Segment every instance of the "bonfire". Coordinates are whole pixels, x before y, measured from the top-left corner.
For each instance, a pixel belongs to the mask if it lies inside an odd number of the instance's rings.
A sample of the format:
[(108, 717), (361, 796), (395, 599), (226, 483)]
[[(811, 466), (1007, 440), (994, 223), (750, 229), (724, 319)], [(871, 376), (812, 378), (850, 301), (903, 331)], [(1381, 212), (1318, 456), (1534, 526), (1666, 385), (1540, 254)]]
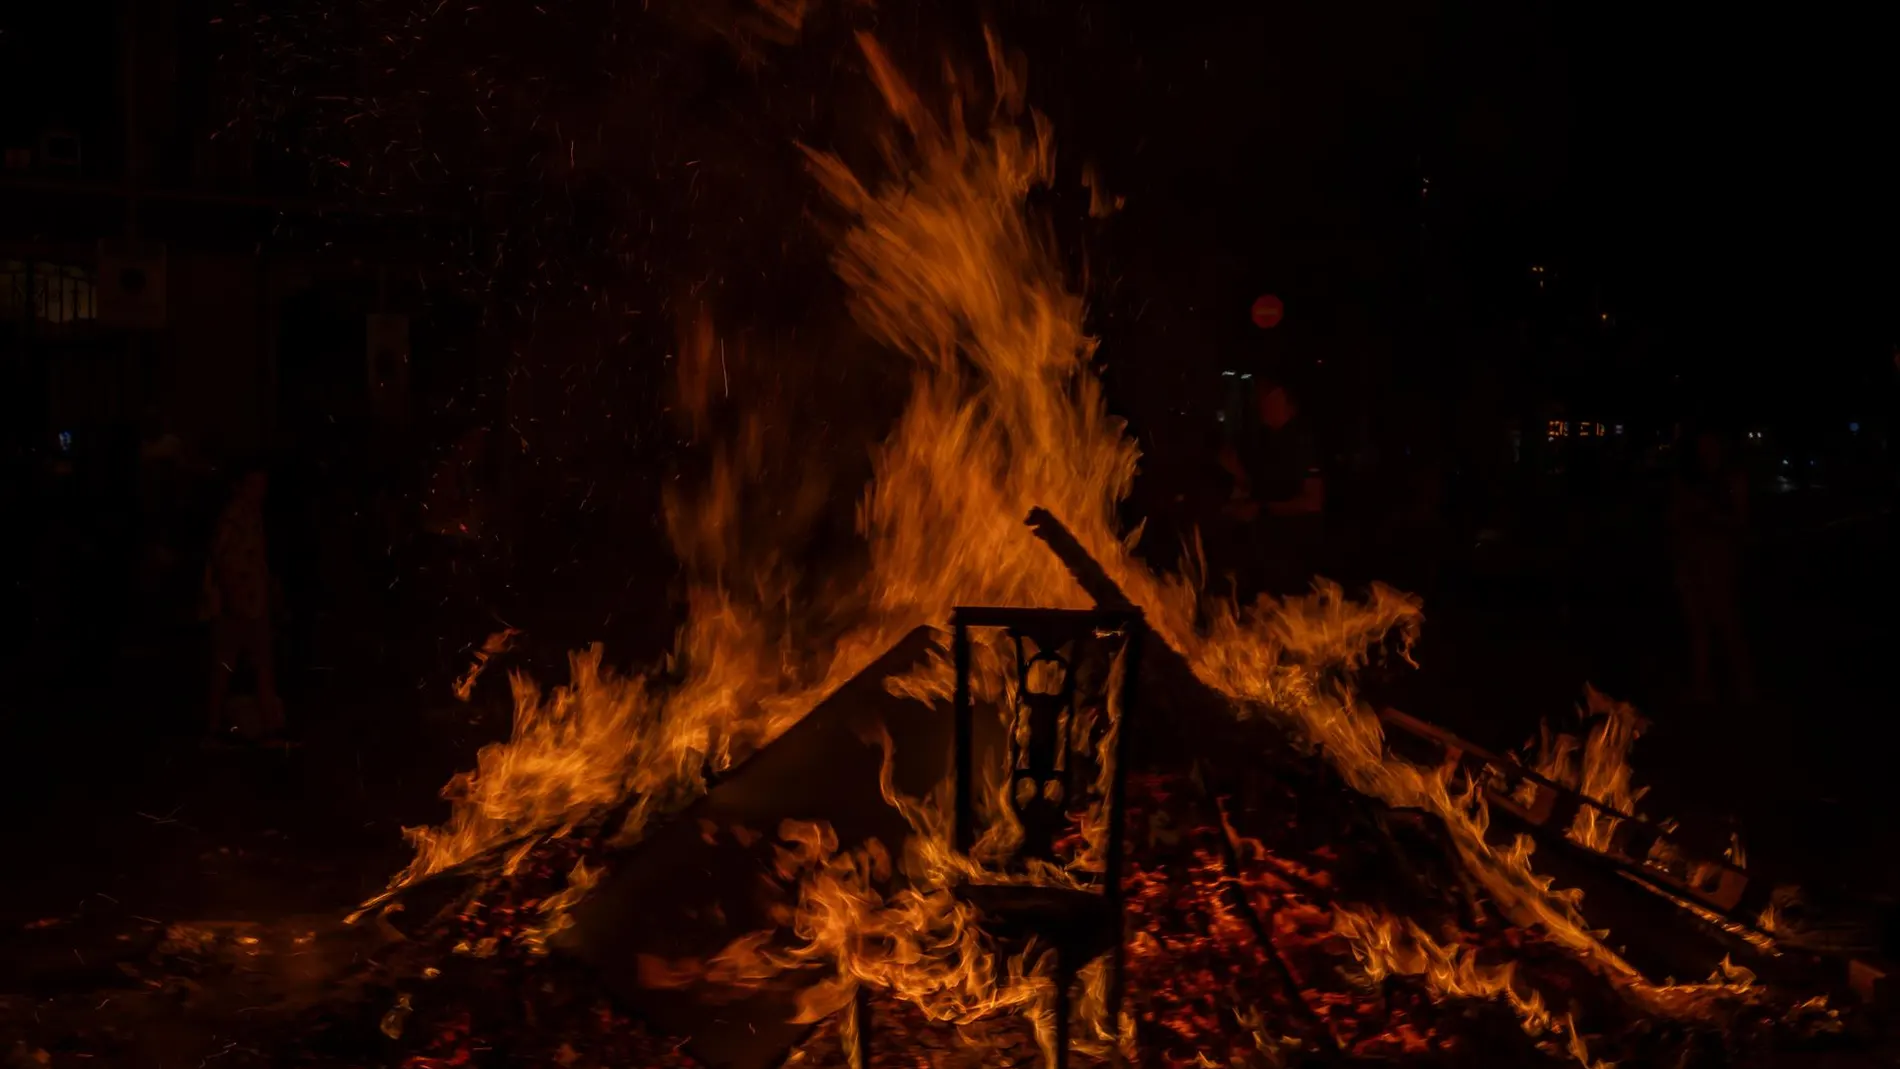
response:
[[(1067, 884), (1102, 866), (1100, 806), (1079, 812), (1070, 865), (1006, 875), (999, 850), (953, 844), (942, 731), (954, 682), (944, 629), (958, 605), (1088, 607), (1108, 598), (1137, 607), (1160, 648), (1128, 725), (1125, 1005), (1107, 1020), (1098, 967), (1073, 1005), (1079, 1057), (1177, 1065), (1284, 1064), (1290, 1060), (1415, 1057), (1503, 1063), (1669, 1058), (1771, 1027), (1807, 1034), (1840, 1027), (1825, 1000), (1768, 988), (1740, 959), (1782, 955), (1762, 927), (1644, 888), (1695, 946), (1659, 960), (1706, 965), (1696, 976), (1658, 976), (1588, 917), (1581, 892), (1543, 872), (1532, 836), (1494, 827), (1493, 807), (1552, 791), (1578, 799), (1560, 833), (1607, 857), (1617, 823), (1644, 828), (1627, 759), (1635, 714), (1591, 692), (1588, 736), (1551, 735), (1527, 762), (1406, 759), (1359, 690), (1367, 666), (1405, 660), (1423, 617), (1415, 599), (1377, 584), (1358, 599), (1320, 580), (1309, 597), (1241, 606), (1205, 596), (1197, 576), (1160, 574), (1143, 565), (1115, 516), (1136, 471), (1138, 450), (1103, 404), (1078, 296), (1026, 210), (1030, 191), (1055, 180), (1052, 130), (1023, 103), (1021, 68), (990, 39), (991, 107), (931, 108), (870, 37), (859, 38), (868, 67), (893, 118), (879, 177), (809, 149), (811, 171), (846, 219), (833, 259), (861, 328), (914, 365), (910, 402), (880, 449), (858, 513), (870, 560), (851, 597), (807, 616), (829, 624), (822, 650), (717, 584), (696, 589), (668, 684), (604, 669), (599, 649), (575, 656), (571, 682), (548, 693), (515, 678), (516, 732), (449, 787), (452, 820), (414, 833), (417, 859), (364, 914), (382, 917), (449, 873), (468, 885), (430, 922), (457, 931), (527, 871), (556, 878), (463, 948), (476, 955), (548, 955), (587, 962), (621, 1000), (723, 1064), (957, 1063), (1046, 1058), (1057, 991), (1047, 945), (1007, 952), (955, 889), (1000, 878)], [(752, 423), (720, 457), (708, 495), (671, 503), (682, 558), (723, 560), (761, 451)], [(688, 333), (678, 400), (690, 416), (714, 404), (716, 332), (703, 320)], [(1013, 691), (1001, 649), (982, 646), (971, 673), (987, 710), (1008, 717)], [(875, 727), (876, 745), (831, 722), (855, 718)], [(1034, 509), (1047, 520), (1046, 542), (1023, 524)], [(1638, 862), (1674, 848), (1659, 832)]]
[[(827, 603), (783, 610), (784, 562), (740, 559), (746, 494), (770, 450), (762, 412), (716, 450), (710, 483), (667, 502), (673, 541), (697, 577), (673, 656), (651, 673), (613, 671), (599, 647), (573, 654), (570, 679), (550, 690), (513, 675), (514, 731), (447, 786), (448, 821), (410, 831), (415, 859), (342, 927), (304, 932), (167, 931), (159, 953), (225, 969), (260, 955), (313, 954), (323, 990), (272, 1002), (243, 1044), (274, 1064), (770, 1066), (1032, 1064), (1050, 1057), (1056, 1016), (1075, 1039), (1068, 1061), (1166, 1066), (1271, 1066), (1368, 1061), (1513, 1065), (1695, 1064), (1841, 1033), (1849, 987), (1731, 894), (1743, 860), (1687, 857), (1673, 829), (1644, 820), (1626, 756), (1640, 723), (1629, 709), (1591, 693), (1581, 734), (1551, 734), (1525, 759), (1483, 753), (1365, 697), (1368, 672), (1406, 669), (1423, 614), (1415, 598), (1378, 584), (1357, 597), (1318, 579), (1310, 596), (1240, 605), (1209, 595), (1191, 546), (1183, 575), (1150, 569), (1116, 519), (1140, 455), (1104, 403), (1079, 295), (1026, 205), (1032, 190), (1056, 181), (1053, 130), (1026, 106), (1021, 64), (990, 39), (990, 91), (933, 107), (867, 35), (859, 46), (892, 119), (876, 175), (810, 147), (808, 165), (841, 221), (833, 262), (862, 331), (911, 365), (911, 391), (856, 508), (866, 557)], [(1113, 850), (1106, 801), (1077, 804), (1056, 864), (1012, 865), (1013, 827), (999, 761), (978, 776), (985, 833), (958, 835), (948, 752), (959, 674), (947, 627), (963, 606), (1131, 610), (1150, 637), (1132, 699), (1103, 704), (1078, 758), (1096, 782), (1126, 784)], [(964, 891), (980, 883), (1083, 888), (1108, 877), (1120, 893), (1115, 953), (1058, 970), (1050, 939), (1002, 942)], [(695, 428), (722, 399), (718, 326), (707, 318), (684, 329), (675, 409)], [(969, 701), (1003, 739), (1021, 697), (1003, 641), (990, 635), (969, 651)], [(488, 688), (513, 636), (495, 636), (456, 687), (465, 700)]]

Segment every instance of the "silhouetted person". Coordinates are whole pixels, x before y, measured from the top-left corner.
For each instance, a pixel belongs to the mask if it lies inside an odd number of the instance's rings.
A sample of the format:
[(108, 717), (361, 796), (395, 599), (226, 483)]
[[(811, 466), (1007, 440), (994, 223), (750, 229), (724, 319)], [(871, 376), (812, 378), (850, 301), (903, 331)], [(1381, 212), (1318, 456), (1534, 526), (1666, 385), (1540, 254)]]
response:
[(228, 727), (226, 713), (231, 677), (240, 663), (248, 664), (253, 672), (263, 734), (280, 734), (284, 726), (282, 706), (277, 692), (270, 616), (271, 584), (263, 516), (269, 477), (262, 469), (252, 468), (240, 477), (218, 520), (206, 569), (206, 610), (211, 622), (213, 658), (206, 728), (208, 738), (218, 738)]
[(1714, 660), (1722, 658), (1737, 699), (1747, 704), (1754, 700), (1751, 666), (1741, 618), (1738, 590), (1743, 544), (1748, 519), (1746, 474), (1731, 461), (1722, 437), (1706, 429), (1695, 435), (1679, 458), (1669, 517), (1675, 575), (1689, 636), (1695, 701), (1712, 704), (1718, 697)]
[(1281, 597), (1308, 592), (1324, 543), (1323, 513), (1325, 502), (1325, 485), (1317, 449), (1292, 393), (1283, 384), (1268, 381), (1258, 384), (1255, 397), (1259, 425), (1222, 459), (1236, 479), (1228, 512), (1244, 525), (1253, 580), (1243, 595), (1265, 591)]

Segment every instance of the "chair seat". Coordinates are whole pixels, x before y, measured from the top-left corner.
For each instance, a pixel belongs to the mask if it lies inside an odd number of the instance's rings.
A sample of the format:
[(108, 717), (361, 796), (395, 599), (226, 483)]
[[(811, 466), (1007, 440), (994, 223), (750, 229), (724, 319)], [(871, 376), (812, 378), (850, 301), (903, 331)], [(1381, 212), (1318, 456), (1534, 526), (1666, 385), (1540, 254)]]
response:
[(1086, 890), (1052, 886), (972, 883), (958, 887), (956, 894), (979, 910), (986, 931), (1006, 942), (1024, 942), (1032, 937), (1056, 947), (1062, 967), (1071, 971), (1115, 947), (1120, 935), (1115, 907), (1104, 894)]

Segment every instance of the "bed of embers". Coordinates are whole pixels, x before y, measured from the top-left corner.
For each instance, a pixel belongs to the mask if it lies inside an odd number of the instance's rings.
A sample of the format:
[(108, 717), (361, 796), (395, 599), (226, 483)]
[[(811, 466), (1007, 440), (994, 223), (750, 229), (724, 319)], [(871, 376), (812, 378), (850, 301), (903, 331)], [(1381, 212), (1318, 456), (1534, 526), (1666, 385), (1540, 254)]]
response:
[[(1763, 992), (1720, 1020), (1688, 1024), (1647, 1015), (1536, 931), (1512, 926), (1429, 850), (1396, 852), (1405, 830), (1362, 826), (1365, 812), (1264, 769), (1218, 794), (1201, 771), (1129, 778), (1128, 1015), (1135, 1023), (1135, 1063), (1154, 1066), (1273, 1066), (1354, 1063), (1525, 1066), (1542, 1064), (1705, 1065), (1878, 1064), (1864, 1012)], [(191, 924), (136, 918), (109, 934), (93, 923), (92, 956), (55, 985), (7, 996), (9, 1066), (383, 1066), (424, 1069), (464, 1066), (655, 1067), (696, 1065), (690, 1037), (655, 1035), (581, 968), (540, 948), (544, 903), (563, 889), (575, 862), (598, 850), (586, 831), (537, 844), (510, 876), (459, 874), (417, 888), (413, 916), (435, 918), (402, 934), (387, 916), (344, 926), (335, 918), (299, 918), (272, 924)], [(962, 1027), (930, 1021), (909, 1004), (873, 995), (871, 1052), (875, 1066), (1040, 1065), (1033, 1027), (1021, 1017), (1000, 1016)], [(1448, 953), (1438, 977), (1368, 963), (1341, 934), (1343, 911), (1372, 923), (1413, 924)], [(1575, 1023), (1576, 1037), (1528, 1026), (1511, 993), (1447, 989), (1507, 961), (1512, 992), (1535, 996)], [(845, 1066), (836, 1018), (815, 1025), (786, 1065)], [(1100, 1052), (1075, 1054), (1075, 1064), (1106, 1063)], [(84, 917), (58, 923), (84, 929)]]

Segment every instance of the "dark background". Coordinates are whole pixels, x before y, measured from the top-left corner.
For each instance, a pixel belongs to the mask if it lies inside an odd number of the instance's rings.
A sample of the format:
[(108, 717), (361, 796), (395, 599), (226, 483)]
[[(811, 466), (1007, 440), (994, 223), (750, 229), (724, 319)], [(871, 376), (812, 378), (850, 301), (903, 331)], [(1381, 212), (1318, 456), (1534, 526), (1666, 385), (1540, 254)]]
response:
[[(781, 484), (826, 470), (842, 522), (795, 537), (818, 560), (847, 537), (864, 451), (902, 394), (902, 371), (853, 334), (825, 265), (823, 223), (796, 142), (868, 159), (877, 110), (848, 32), (872, 28), (909, 70), (981, 69), (980, 21), (966, 5), (818, 5), (796, 34), (746, 5), (499, 4), (455, 12), (431, 4), (138, 0), (137, 4), (10, 5), (0, 17), (0, 285), (7, 557), (4, 734), (40, 772), (13, 781), (35, 851), (20, 911), (89, 880), (137, 882), (181, 819), (208, 843), (291, 837), (245, 878), (175, 882), (190, 909), (240, 911), (289, 900), (332, 905), (377, 884), (403, 853), (394, 826), (439, 817), (432, 791), (507, 719), (446, 698), (467, 647), (506, 620), (530, 635), (519, 663), (558, 680), (563, 651), (596, 638), (630, 663), (658, 655), (678, 619), (676, 572), (658, 516), (662, 487), (705, 466), (668, 403), (681, 326), (704, 308), (730, 340), (740, 391), (803, 399)], [(1878, 737), (1893, 700), (1892, 428), (1896, 401), (1895, 214), (1883, 165), (1893, 116), (1873, 26), (1812, 9), (1755, 22), (1731, 9), (1545, 3), (1186, 4), (1021, 3), (995, 13), (1002, 40), (1027, 55), (1031, 101), (1054, 123), (1064, 182), (1038, 202), (1087, 285), (1111, 398), (1147, 453), (1130, 516), (1151, 519), (1150, 550), (1165, 563), (1184, 531), (1220, 522), (1204, 506), (1230, 371), (1294, 378), (1327, 459), (1335, 576), (1390, 579), (1424, 594), (1430, 623), (1407, 708), (1495, 745), (1516, 745), (1593, 683), (1639, 703), (1658, 723), (1636, 754), (1653, 812), (1738, 820), (1765, 864), (1802, 879), (1885, 888), (1891, 811)], [(284, 584), (281, 675), (304, 750), (265, 757), (197, 753), (207, 654), (193, 605), (205, 541), (231, 469), (247, 457), (272, 465), (272, 553)], [(1693, 706), (1661, 517), (1672, 442), (1685, 422), (1723, 428), (1749, 463), (1759, 505), (1743, 593), (1764, 699), (1751, 708)], [(484, 426), (493, 536), (468, 556), (474, 585), (441, 585), (444, 547), (423, 532), (420, 498), (450, 442)], [(164, 248), (165, 315), (149, 329), (45, 312), (29, 295), (54, 271), (105, 288), (100, 242)], [(410, 361), (401, 385), (375, 387), (365, 329), (372, 312), (408, 316)], [(1127, 204), (1108, 221), (1085, 220), (1084, 162)], [(1286, 300), (1286, 322), (1264, 335), (1246, 313), (1264, 291)], [(138, 458), (166, 432), (187, 458), (168, 468)], [(127, 859), (102, 876), (95, 842)]]

